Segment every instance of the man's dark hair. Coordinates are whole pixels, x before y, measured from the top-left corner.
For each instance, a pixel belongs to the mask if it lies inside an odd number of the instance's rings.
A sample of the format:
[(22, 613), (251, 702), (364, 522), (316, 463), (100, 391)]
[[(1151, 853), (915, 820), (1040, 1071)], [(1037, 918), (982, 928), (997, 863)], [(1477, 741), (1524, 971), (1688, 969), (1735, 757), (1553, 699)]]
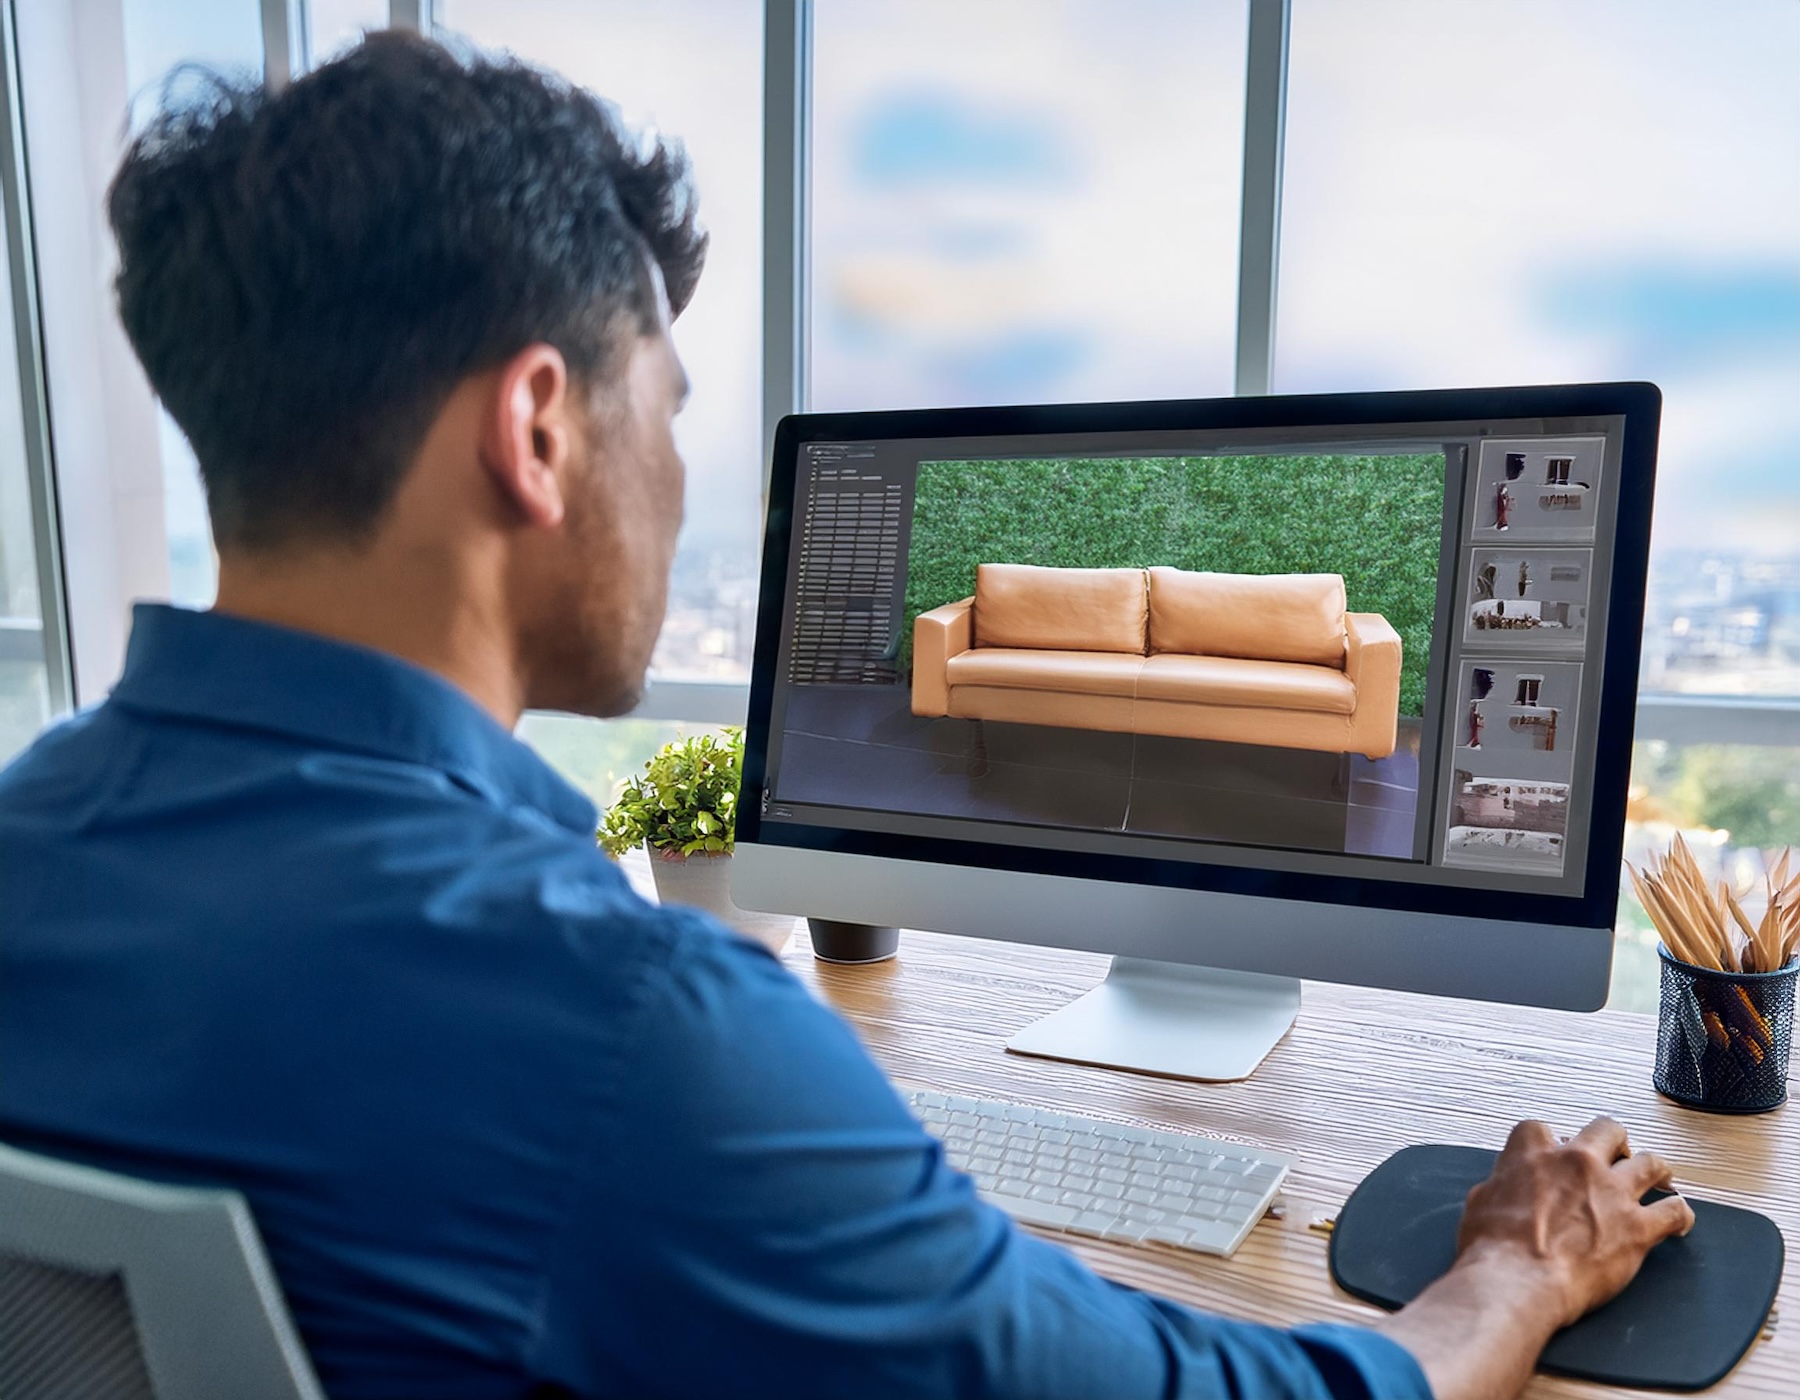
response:
[(559, 348), (578, 384), (600, 387), (626, 344), (656, 324), (655, 266), (674, 314), (691, 298), (705, 253), (680, 145), (639, 141), (596, 96), (517, 60), (456, 52), (411, 35), (379, 34), (273, 96), (255, 84), (209, 74), (179, 102), (166, 90), (162, 110), (131, 144), (109, 191), (109, 215), (121, 254), (116, 286), (122, 322), (155, 390), (196, 451), (220, 546), (261, 549), (305, 538), (364, 538), (384, 512), (439, 409), (458, 382), (541, 340)]

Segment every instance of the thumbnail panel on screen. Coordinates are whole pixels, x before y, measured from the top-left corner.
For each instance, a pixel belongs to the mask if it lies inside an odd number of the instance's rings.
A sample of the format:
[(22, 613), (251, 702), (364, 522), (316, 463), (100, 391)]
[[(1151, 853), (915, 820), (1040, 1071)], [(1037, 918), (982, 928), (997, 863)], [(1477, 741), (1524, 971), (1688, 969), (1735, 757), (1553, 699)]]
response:
[[(892, 665), (829, 684), (794, 685), (787, 693), (779, 799), (933, 817), (1412, 860), (1421, 859), (1420, 754), (1445, 520), (1446, 452), (1430, 451), (920, 460), (912, 477), (902, 568), (896, 570)], [(866, 615), (837, 623), (838, 635), (867, 635)], [(833, 503), (831, 519), (876, 507)]]

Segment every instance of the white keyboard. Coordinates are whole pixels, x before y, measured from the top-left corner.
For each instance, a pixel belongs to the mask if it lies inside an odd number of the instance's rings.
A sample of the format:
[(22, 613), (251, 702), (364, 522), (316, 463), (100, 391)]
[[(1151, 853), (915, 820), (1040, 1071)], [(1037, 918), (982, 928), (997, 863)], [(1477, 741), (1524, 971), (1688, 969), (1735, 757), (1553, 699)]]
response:
[(983, 1196), (1016, 1219), (1028, 1224), (1127, 1243), (1158, 1243), (1224, 1256), (1232, 1254), (1270, 1205), (1293, 1161), (1290, 1154), (1183, 1134), (1149, 1130), (1008, 1104), (914, 1089), (908, 1093), (909, 1104), (925, 1126), (943, 1142), (949, 1162), (971, 1175)]

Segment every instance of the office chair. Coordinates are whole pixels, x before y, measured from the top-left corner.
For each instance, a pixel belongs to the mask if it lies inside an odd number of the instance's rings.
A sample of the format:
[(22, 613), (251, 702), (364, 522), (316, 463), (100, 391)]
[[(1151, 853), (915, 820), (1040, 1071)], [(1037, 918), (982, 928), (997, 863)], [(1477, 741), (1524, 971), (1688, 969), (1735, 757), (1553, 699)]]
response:
[(9, 1400), (62, 1400), (70, 1395), (115, 1400), (325, 1400), (290, 1319), (246, 1204), (238, 1192), (163, 1186), (0, 1146), (0, 1395)]

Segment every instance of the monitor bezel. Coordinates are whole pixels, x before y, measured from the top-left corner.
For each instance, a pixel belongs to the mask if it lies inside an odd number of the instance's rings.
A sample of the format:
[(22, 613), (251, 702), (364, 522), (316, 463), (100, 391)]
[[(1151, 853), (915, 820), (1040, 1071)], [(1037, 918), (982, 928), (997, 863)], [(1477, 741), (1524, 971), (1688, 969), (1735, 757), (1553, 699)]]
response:
[[(805, 414), (783, 417), (774, 436), (751, 680), (737, 840), (744, 843), (1170, 888), (1513, 922), (1610, 930), (1616, 917), (1645, 603), (1661, 392), (1647, 381), (1491, 388)], [(1585, 877), (1580, 895), (1460, 888), (1453, 885), (1196, 862), (785, 822), (762, 821), (780, 632), (785, 616), (795, 490), (802, 446), (812, 442), (1201, 430), (1334, 428), (1427, 422), (1588, 418), (1623, 419), (1608, 619), (1594, 747), (1593, 790)]]

